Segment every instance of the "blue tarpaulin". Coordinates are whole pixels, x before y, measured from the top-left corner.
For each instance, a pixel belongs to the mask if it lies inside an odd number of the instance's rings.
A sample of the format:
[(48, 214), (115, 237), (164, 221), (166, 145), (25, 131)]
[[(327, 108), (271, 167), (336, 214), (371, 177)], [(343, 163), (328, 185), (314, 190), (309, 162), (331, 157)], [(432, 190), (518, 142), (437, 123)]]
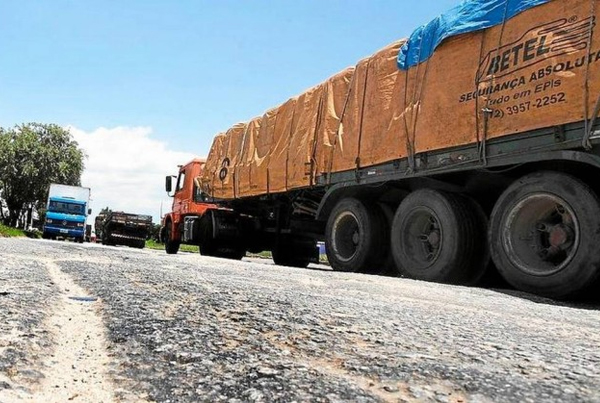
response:
[(498, 25), (526, 10), (542, 4), (547, 3), (552, 0), (466, 0), (457, 6), (414, 31), (407, 42), (401, 47), (398, 59), (399, 69), (406, 70), (430, 58), (437, 47), (444, 40), (452, 36), (484, 29)]

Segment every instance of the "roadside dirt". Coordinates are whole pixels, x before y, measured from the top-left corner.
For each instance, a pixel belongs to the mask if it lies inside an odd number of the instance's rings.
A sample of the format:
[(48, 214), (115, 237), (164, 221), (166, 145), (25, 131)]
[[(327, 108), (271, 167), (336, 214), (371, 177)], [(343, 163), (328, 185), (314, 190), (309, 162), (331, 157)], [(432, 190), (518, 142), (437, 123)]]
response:
[(111, 402), (115, 400), (113, 386), (108, 375), (110, 360), (106, 348), (105, 328), (99, 314), (101, 301), (82, 289), (52, 261), (44, 261), (50, 277), (60, 292), (57, 305), (53, 308), (53, 313), (46, 322), (46, 327), (52, 336), (55, 348), (42, 364), (40, 370), (44, 376), (40, 383), (32, 390), (32, 394), (21, 391), (12, 391), (11, 395), (3, 397), (0, 401), (63, 402)]

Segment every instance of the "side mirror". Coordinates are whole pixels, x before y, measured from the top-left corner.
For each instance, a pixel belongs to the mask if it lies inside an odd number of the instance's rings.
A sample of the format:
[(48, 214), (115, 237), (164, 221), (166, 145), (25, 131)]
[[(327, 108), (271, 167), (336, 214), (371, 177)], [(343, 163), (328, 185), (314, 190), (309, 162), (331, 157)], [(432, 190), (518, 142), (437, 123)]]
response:
[(88, 213), (86, 214), (91, 215), (92, 213), (92, 209), (88, 209)]
[(171, 193), (172, 189), (172, 179), (173, 177), (169, 175), (170, 176), (166, 176), (165, 181), (165, 189), (167, 193)]

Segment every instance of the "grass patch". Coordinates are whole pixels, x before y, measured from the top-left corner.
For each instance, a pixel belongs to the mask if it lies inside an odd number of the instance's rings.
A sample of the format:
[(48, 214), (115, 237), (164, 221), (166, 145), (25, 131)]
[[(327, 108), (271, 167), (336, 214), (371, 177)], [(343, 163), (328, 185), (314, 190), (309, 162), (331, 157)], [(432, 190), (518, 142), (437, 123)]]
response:
[(2, 224), (0, 224), (0, 237), (22, 237), (26, 236), (26, 235), (23, 230), (18, 229), (6, 226)]
[[(146, 243), (146, 248), (150, 249), (159, 250), (163, 250), (166, 248), (165, 247), (163, 243), (159, 243), (153, 240), (147, 240)], [(198, 253), (199, 249), (197, 245), (193, 245), (181, 244), (179, 250), (181, 252)]]
[(246, 256), (248, 257), (257, 258), (272, 259), (272, 253), (269, 251), (262, 251), (264, 252), (254, 253), (247, 253)]

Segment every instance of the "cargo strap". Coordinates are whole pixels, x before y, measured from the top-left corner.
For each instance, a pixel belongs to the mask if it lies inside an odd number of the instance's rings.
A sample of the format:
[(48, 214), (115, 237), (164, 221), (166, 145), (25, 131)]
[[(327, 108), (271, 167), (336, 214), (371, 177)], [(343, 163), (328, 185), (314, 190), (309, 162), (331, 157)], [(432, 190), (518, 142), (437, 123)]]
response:
[[(406, 112), (404, 115), (404, 121), (406, 132), (406, 140), (408, 163), (409, 167), (407, 172), (415, 172), (417, 168), (416, 165), (416, 149), (415, 145), (418, 120), (419, 114), (419, 110), (429, 70), (429, 58), (428, 60), (418, 65), (415, 74), (415, 86), (412, 98), (410, 104), (413, 108), (412, 122), (410, 122), (412, 127), (409, 127), (409, 123), (406, 118)], [(409, 103), (406, 96), (409, 80), (409, 74), (408, 71), (406, 75), (405, 98), (405, 108)], [(419, 75), (419, 71), (424, 63), (425, 69), (422, 79), (418, 81)]]
[(371, 62), (372, 58), (369, 58), (366, 65), (366, 69), (363, 88), (361, 107), (360, 121), (359, 128), (357, 150), (357, 156), (355, 160), (355, 173), (356, 181), (359, 182), (360, 176), (359, 178), (360, 161), (361, 149), (362, 137), (364, 118), (365, 108), (365, 104), (367, 96), (367, 85), (369, 78), (369, 74)]
[(340, 117), (338, 127), (336, 131), (334, 140), (331, 148), (329, 162), (327, 170), (327, 184), (331, 184), (331, 173), (333, 169), (333, 163), (335, 150), (337, 149), (338, 141), (343, 123), (344, 118), (346, 113), (350, 98), (351, 93), (352, 95), (353, 86), (356, 74), (352, 74), (351, 80), (349, 84), (348, 90), (342, 111)]
[[(585, 118), (584, 135), (582, 141), (582, 146), (587, 150), (592, 149), (591, 139), (596, 121), (599, 113), (600, 113), (600, 96), (598, 97), (594, 111), (592, 116), (589, 115), (589, 104), (590, 90), (589, 86), (590, 76), (590, 61), (587, 57), (584, 90), (585, 91), (584, 98), (584, 110)], [(589, 53), (592, 49), (593, 31), (595, 24), (591, 23), (589, 27), (588, 38), (588, 45), (587, 47)], [(590, 14), (593, 21), (595, 19), (596, 11), (596, 0), (591, 0)]]
[(593, 147), (590, 140), (593, 134), (594, 128), (598, 115), (600, 112), (600, 95), (597, 100), (593, 115), (589, 120), (587, 119), (585, 120), (584, 137), (582, 141), (582, 146), (587, 150), (591, 150)]
[(327, 92), (325, 89), (321, 94), (319, 100), (317, 116), (315, 125), (310, 157), (310, 161), (305, 164), (305, 175), (309, 175), (310, 185), (313, 186), (316, 182), (316, 178), (318, 174), (314, 169), (319, 166), (316, 159), (317, 157), (317, 147), (319, 140), (318, 135), (318, 131), (322, 124), (323, 118), (324, 98)]
[[(478, 154), (479, 161), (483, 166), (487, 166), (487, 142), (489, 131), (489, 121), (494, 111), (490, 107), (490, 98), (488, 97), (483, 108), (479, 109), (479, 96), (477, 96), (475, 101), (476, 109), (476, 126)], [(496, 49), (496, 54), (499, 55), (500, 49), (502, 46), (506, 24), (508, 20), (508, 7), (509, 3), (508, 0), (505, 4), (504, 13), (498, 40), (498, 45)], [(485, 33), (483, 30), (480, 51), (480, 63), (483, 56), (484, 49)], [(480, 134), (480, 111), (483, 115), (483, 129)], [(492, 75), (487, 80), (491, 85), (494, 80), (494, 76)], [(481, 83), (479, 80), (476, 84), (478, 90)]]
[(288, 170), (289, 162), (289, 156), (290, 158), (289, 151), (291, 146), (291, 142), (294, 132), (295, 126), (296, 112), (296, 108), (297, 102), (296, 102), (293, 109), (292, 114), (292, 118), (290, 126), (290, 129), (287, 140), (286, 153), (285, 176), (285, 188), (286, 192), (289, 188), (288, 186), (289, 174), (289, 168)]

